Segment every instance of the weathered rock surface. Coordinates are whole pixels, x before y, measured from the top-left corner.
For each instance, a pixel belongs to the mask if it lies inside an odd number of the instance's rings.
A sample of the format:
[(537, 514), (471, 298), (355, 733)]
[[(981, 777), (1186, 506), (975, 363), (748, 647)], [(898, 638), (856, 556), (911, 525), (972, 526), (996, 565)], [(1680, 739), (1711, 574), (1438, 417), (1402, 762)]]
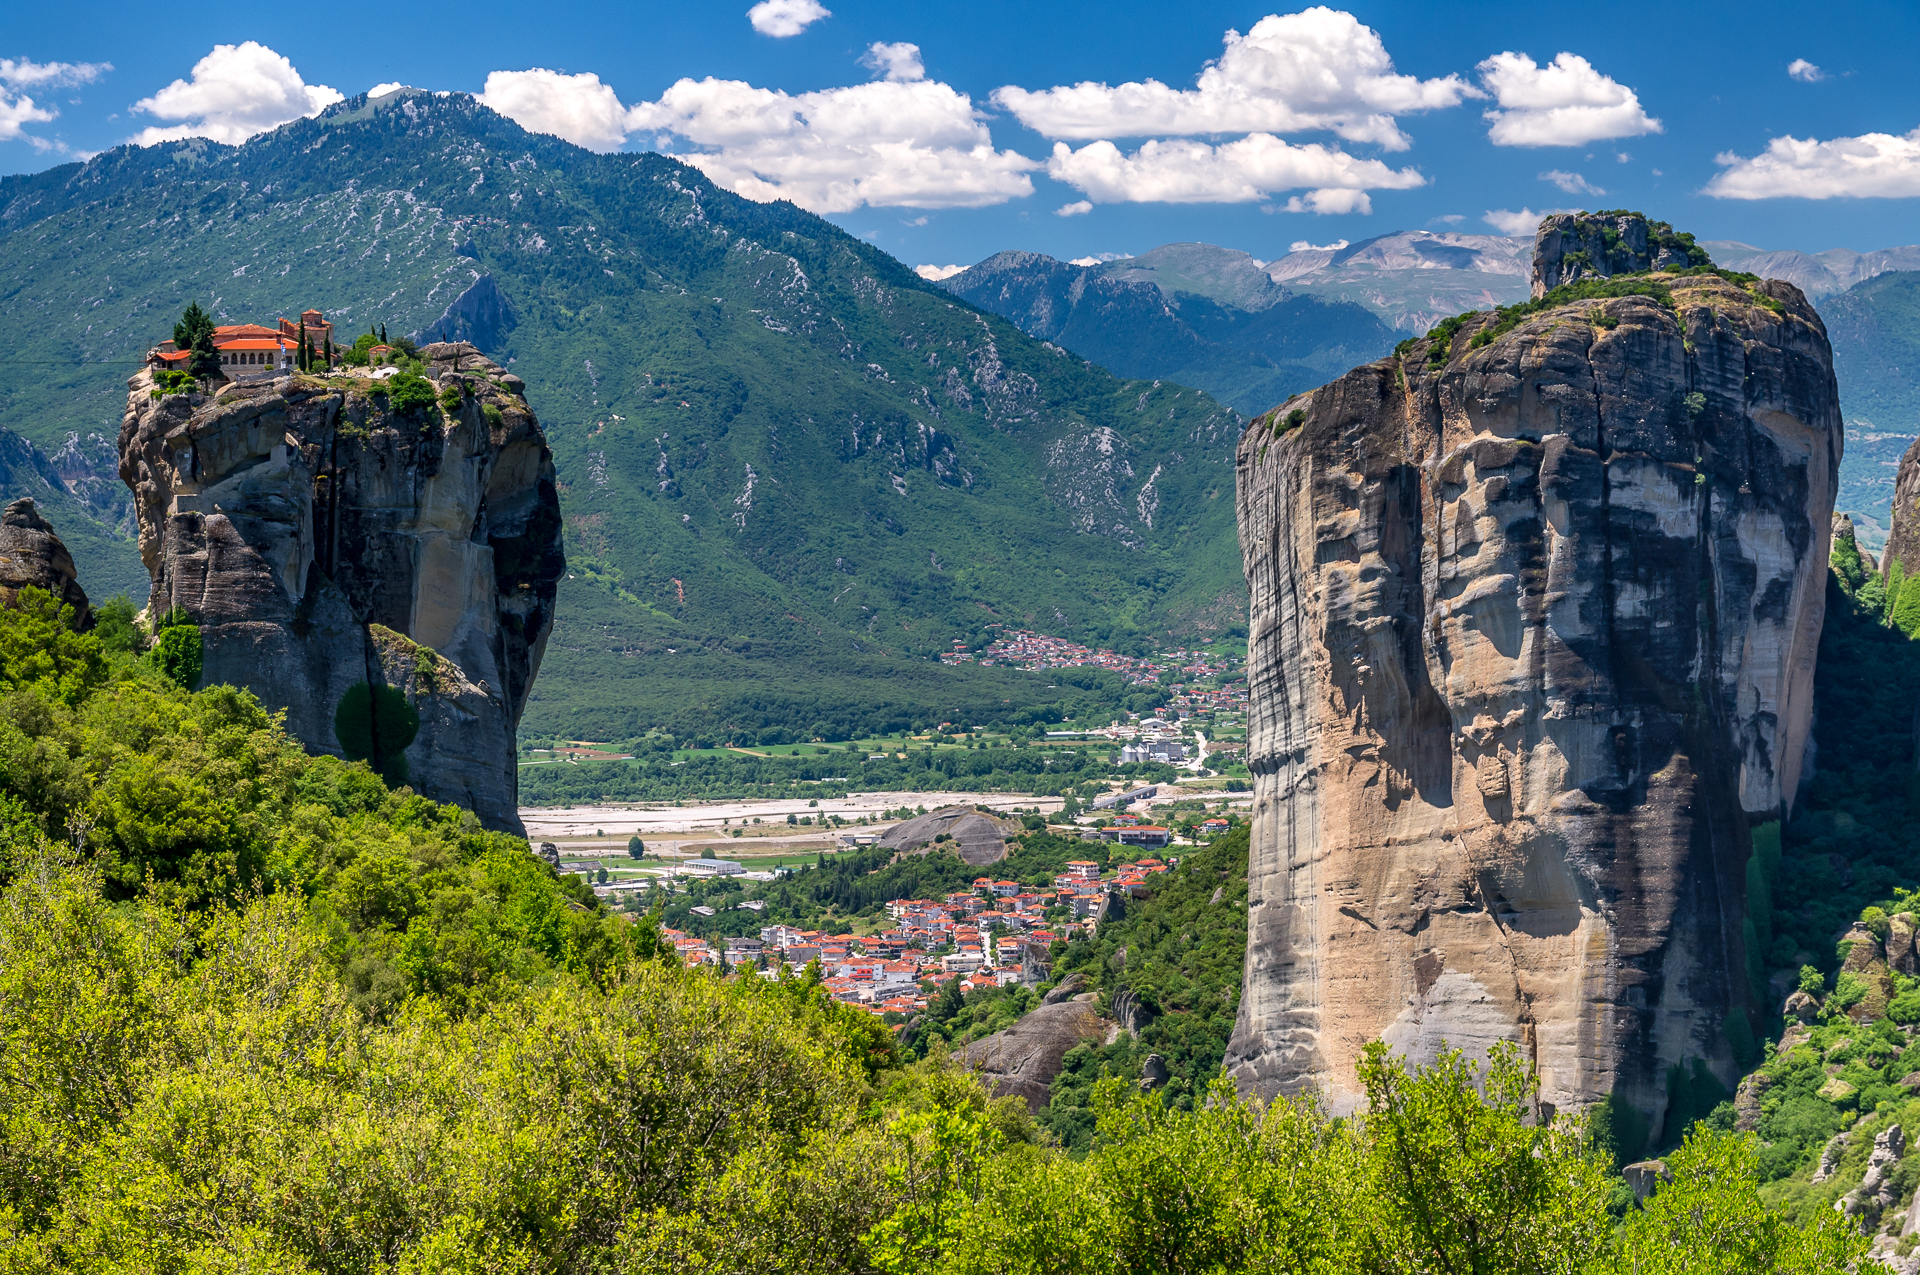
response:
[(83, 629), (91, 623), (88, 598), (78, 582), (73, 558), (49, 522), (40, 515), (33, 499), (25, 497), (11, 501), (0, 515), (0, 605), (15, 606), (22, 590), (33, 586), (44, 590), (73, 608), (77, 622)]
[(1704, 250), (1695, 248), (1691, 236), (1676, 236), (1669, 225), (1630, 213), (1603, 214), (1567, 213), (1545, 217), (1537, 229), (1532, 266), (1532, 295), (1538, 299), (1554, 288), (1581, 281), (1656, 270), (1681, 269), (1708, 262)]
[(1862, 1233), (1871, 1233), (1878, 1225), (1882, 1214), (1897, 1201), (1899, 1192), (1894, 1177), (1905, 1148), (1904, 1134), (1901, 1125), (1895, 1124), (1881, 1131), (1876, 1137), (1861, 1184), (1834, 1203), (1835, 1210), (1854, 1220)]
[(1227, 1063), (1243, 1087), (1264, 1094), (1320, 1087), (1337, 1111), (1357, 1106), (1356, 1056), (1375, 1037), (1422, 1063), (1445, 1044), (1475, 1053), (1511, 1040), (1539, 1067), (1543, 1099), (1566, 1111), (1617, 1093), (1662, 1126), (1668, 1067), (1700, 1058), (1730, 1087), (1736, 1075), (1726, 1024), (1750, 1009), (1742, 929), (1749, 826), (1792, 803), (1806, 746), (1842, 428), (1828, 342), (1819, 317), (1791, 285), (1670, 277), (1673, 309), (1649, 296), (1590, 300), (1542, 311), (1475, 349), (1493, 314), (1470, 319), (1430, 364), (1428, 343), (1353, 372), (1254, 421), (1238, 447), (1239, 529), (1251, 595), (1249, 760), (1255, 776), (1249, 945), (1243, 999)]
[(1883, 576), (1890, 577), (1895, 563), (1900, 563), (1903, 578), (1920, 572), (1920, 439), (1916, 439), (1904, 453), (1896, 473), (1888, 538), (1878, 561)]
[(270, 708), (286, 710), (288, 730), (314, 751), (341, 754), (333, 723), (343, 694), (363, 680), (400, 687), (421, 716), (418, 734), (406, 751), (410, 785), (428, 797), (469, 806), (490, 827), (518, 831), (515, 731), (552, 625), (556, 583), (564, 568), (553, 463), (536, 417), (498, 367), (465, 344), (430, 344), (423, 351), (442, 401), (395, 416), (386, 397), (298, 376), (228, 388), (209, 401), (177, 395), (153, 399), (147, 372), (134, 376), (120, 435), (121, 476), (134, 493), (141, 554), (152, 578), (151, 609), (184, 608), (202, 628), (206, 681), (248, 687)]
[(999, 862), (1008, 855), (1006, 840), (1018, 825), (965, 806), (952, 806), (939, 809), (895, 825), (880, 840), (880, 844), (905, 852), (922, 851), (936, 845), (936, 838), (945, 835), (951, 840), (937, 844), (950, 847), (968, 865), (980, 867)]
[(1073, 999), (1040, 1005), (1003, 1031), (968, 1044), (960, 1051), (959, 1060), (987, 1081), (995, 1097), (1018, 1095), (1036, 1113), (1048, 1102), (1051, 1080), (1060, 1072), (1063, 1055), (1078, 1044), (1105, 1038), (1107, 1026), (1094, 1012), (1091, 993), (1083, 993)]

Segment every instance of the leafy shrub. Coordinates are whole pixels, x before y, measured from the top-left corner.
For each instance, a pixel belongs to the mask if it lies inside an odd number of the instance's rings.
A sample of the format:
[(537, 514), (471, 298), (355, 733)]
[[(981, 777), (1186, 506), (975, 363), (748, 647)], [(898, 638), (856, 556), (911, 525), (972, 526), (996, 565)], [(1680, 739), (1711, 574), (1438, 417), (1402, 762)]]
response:
[(175, 623), (162, 628), (157, 636), (154, 648), (155, 660), (161, 672), (176, 685), (187, 691), (197, 687), (203, 671), (204, 649), (200, 631), (196, 625)]
[(388, 396), (390, 410), (396, 415), (405, 415), (431, 406), (436, 398), (433, 382), (415, 373), (402, 371), (384, 382), (385, 392)]
[(408, 767), (404, 752), (417, 736), (420, 716), (399, 689), (383, 684), (374, 687), (362, 681), (347, 690), (336, 710), (334, 726), (337, 740), (350, 760), (365, 760), (392, 787), (399, 787), (407, 781)]
[(1866, 981), (1849, 971), (1843, 971), (1837, 976), (1834, 989), (1827, 999), (1826, 1008), (1830, 1011), (1845, 1011), (1864, 1000), (1870, 989)]

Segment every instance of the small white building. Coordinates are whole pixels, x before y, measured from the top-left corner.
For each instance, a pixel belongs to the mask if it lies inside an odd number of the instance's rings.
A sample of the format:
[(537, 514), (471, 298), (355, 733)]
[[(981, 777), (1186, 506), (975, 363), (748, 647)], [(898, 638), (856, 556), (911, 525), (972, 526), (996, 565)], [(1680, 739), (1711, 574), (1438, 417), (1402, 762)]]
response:
[(707, 858), (699, 858), (686, 861), (679, 865), (679, 871), (687, 875), (706, 877), (740, 875), (745, 873), (744, 866), (737, 861)]

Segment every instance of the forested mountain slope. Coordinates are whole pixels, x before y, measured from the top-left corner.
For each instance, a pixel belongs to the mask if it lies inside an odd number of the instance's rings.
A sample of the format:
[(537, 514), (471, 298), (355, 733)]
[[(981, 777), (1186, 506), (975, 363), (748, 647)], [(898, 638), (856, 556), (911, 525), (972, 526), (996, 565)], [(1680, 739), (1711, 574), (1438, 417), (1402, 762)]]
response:
[[(191, 297), (227, 321), (267, 320), (315, 306), (348, 335), (368, 327), (471, 339), (530, 381), (559, 466), (571, 574), (527, 724), (540, 733), (616, 739), (656, 725), (807, 729), (1027, 712), (1053, 694), (1043, 679), (997, 669), (939, 667), (930, 657), (999, 620), (1124, 646), (1241, 624), (1245, 596), (1234, 559), (1230, 450), (1240, 425), (1234, 412), (1191, 388), (1126, 382), (949, 297), (870, 246), (787, 204), (757, 205), (718, 190), (696, 172), (662, 155), (597, 155), (521, 129), (467, 97), (398, 93), (371, 103), (362, 97), (234, 148), (198, 141), (112, 151), (87, 163), (0, 182), (0, 334), (40, 374), (14, 379), (0, 398), (0, 423), (50, 451), (118, 430), (124, 378)], [(117, 518), (113, 477), (104, 456), (93, 464), (99, 518)]]

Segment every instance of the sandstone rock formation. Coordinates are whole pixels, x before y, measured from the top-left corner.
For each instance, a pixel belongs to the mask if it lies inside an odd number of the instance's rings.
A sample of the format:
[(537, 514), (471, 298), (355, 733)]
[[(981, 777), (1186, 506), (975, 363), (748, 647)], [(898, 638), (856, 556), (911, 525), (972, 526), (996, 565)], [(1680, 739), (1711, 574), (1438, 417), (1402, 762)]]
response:
[(1694, 244), (1692, 235), (1676, 234), (1666, 222), (1650, 222), (1638, 213), (1617, 212), (1597, 214), (1554, 214), (1543, 219), (1536, 234), (1532, 271), (1532, 295), (1539, 299), (1552, 289), (1585, 280), (1711, 264), (1707, 252)]
[(1051, 1080), (1059, 1073), (1064, 1055), (1076, 1045), (1103, 1039), (1108, 1027), (1093, 1011), (1093, 993), (1082, 993), (1067, 1000), (1042, 1004), (1002, 1031), (968, 1044), (958, 1054), (959, 1061), (982, 1076), (996, 1097), (1020, 1096), (1036, 1114), (1049, 1100)]
[(490, 827), (519, 831), (515, 731), (552, 625), (556, 583), (564, 568), (553, 464), (540, 426), (521, 396), (522, 383), (463, 343), (429, 345), (422, 351), (439, 400), (398, 414), (370, 382), (295, 376), (228, 387), (208, 401), (181, 395), (152, 398), (149, 373), (135, 375), (120, 435), (121, 476), (134, 493), (142, 557), (152, 577), (151, 611), (182, 607), (203, 630), (206, 681), (247, 686), (270, 708), (286, 710), (288, 729), (312, 750), (340, 754), (334, 718), (347, 690), (361, 681), (398, 687), (420, 715), (419, 731), (405, 752), (409, 784), (428, 797), (467, 805)]
[(1249, 946), (1242, 1003), (1227, 1063), (1243, 1087), (1265, 1094), (1319, 1086), (1337, 1111), (1357, 1106), (1355, 1057), (1375, 1037), (1421, 1062), (1445, 1044), (1474, 1053), (1513, 1040), (1538, 1067), (1545, 1101), (1567, 1111), (1617, 1093), (1661, 1129), (1669, 1068), (1698, 1058), (1731, 1087), (1735, 1052), (1753, 1044), (1742, 915), (1751, 826), (1792, 803), (1806, 747), (1842, 429), (1829, 346), (1820, 318), (1792, 285), (1656, 275), (1671, 293), (1584, 300), (1505, 318), (1488, 312), (1276, 408), (1247, 429), (1237, 451), (1240, 534), (1251, 595), (1249, 760), (1255, 775)]
[[(950, 806), (905, 821), (888, 830), (879, 840), (882, 845), (908, 853), (939, 847), (948, 847), (970, 866), (983, 867), (1003, 860), (1008, 854), (1006, 840), (1019, 826), (1010, 821), (963, 806)], [(949, 840), (936, 841), (942, 835)]]
[(0, 515), (0, 605), (14, 606), (22, 590), (31, 586), (43, 589), (74, 609), (77, 624), (84, 630), (91, 622), (88, 599), (78, 582), (73, 558), (49, 522), (39, 514), (33, 498), (22, 497), (9, 503)]

